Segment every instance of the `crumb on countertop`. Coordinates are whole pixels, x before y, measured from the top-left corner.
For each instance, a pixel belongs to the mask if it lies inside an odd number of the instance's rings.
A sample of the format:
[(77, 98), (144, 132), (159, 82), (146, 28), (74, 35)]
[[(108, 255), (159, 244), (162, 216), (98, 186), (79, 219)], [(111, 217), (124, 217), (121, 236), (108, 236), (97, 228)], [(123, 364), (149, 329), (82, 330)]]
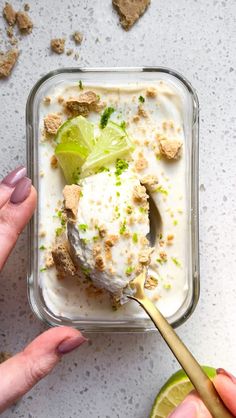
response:
[(73, 38), (75, 43), (78, 45), (80, 45), (82, 43), (83, 39), (83, 34), (80, 32), (79, 31), (75, 31), (73, 34)]
[(10, 75), (13, 68), (17, 60), (19, 55), (19, 51), (17, 49), (13, 48), (4, 53), (1, 53), (0, 51), (0, 78), (3, 77), (7, 77)]
[(113, 0), (112, 2), (120, 17), (120, 22), (122, 26), (125, 30), (129, 30), (139, 18), (143, 15), (150, 3), (150, 0)]
[(16, 12), (10, 3), (6, 2), (4, 7), (3, 10), (3, 15), (9, 25), (12, 26), (15, 24), (16, 20)]
[(33, 24), (31, 19), (27, 12), (23, 11), (19, 11), (16, 15), (16, 19), (17, 25), (21, 33), (25, 34), (29, 34), (32, 32)]
[(48, 114), (44, 119), (44, 127), (47, 134), (52, 135), (56, 135), (58, 129), (62, 123), (62, 121), (61, 116), (56, 113), (50, 113), (52, 114)]
[(58, 54), (63, 54), (65, 50), (65, 39), (63, 38), (55, 38), (51, 40), (51, 50)]

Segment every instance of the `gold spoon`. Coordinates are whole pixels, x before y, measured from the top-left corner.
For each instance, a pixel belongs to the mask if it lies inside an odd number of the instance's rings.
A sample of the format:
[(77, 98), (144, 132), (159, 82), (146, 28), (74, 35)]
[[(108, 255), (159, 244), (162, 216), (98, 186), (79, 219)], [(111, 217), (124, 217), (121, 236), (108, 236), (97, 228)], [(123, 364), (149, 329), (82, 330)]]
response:
[[(147, 268), (140, 275), (130, 282), (130, 287), (136, 292), (132, 295), (126, 295), (131, 299), (137, 301), (149, 316), (162, 336), (177, 360), (186, 373), (207, 408), (211, 414), (213, 418), (233, 418), (233, 415), (229, 411), (219, 396), (212, 382), (205, 373), (197, 361), (182, 341), (168, 322), (161, 313), (151, 301), (144, 293), (144, 286), (147, 273)], [(160, 214), (155, 204), (149, 195), (150, 210), (151, 214), (150, 215), (151, 234), (149, 238), (151, 244), (154, 244), (160, 224), (157, 220), (160, 220)]]

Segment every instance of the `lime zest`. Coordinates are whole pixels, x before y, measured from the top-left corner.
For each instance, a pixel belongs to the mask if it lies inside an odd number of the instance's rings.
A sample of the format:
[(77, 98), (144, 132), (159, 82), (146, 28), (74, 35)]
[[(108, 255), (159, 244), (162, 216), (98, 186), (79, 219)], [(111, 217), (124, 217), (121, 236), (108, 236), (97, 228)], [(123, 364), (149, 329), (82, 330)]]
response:
[(104, 111), (102, 115), (101, 114), (100, 123), (100, 128), (103, 129), (107, 126), (108, 121), (111, 116), (115, 111), (116, 110), (112, 107), (107, 107)]

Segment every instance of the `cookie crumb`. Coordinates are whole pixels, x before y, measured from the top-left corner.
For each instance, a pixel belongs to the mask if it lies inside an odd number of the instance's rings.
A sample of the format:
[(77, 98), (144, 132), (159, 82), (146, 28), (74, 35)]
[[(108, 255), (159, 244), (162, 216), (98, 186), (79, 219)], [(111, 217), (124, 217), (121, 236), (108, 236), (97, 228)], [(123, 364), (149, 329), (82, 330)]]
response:
[(63, 38), (55, 38), (51, 40), (51, 50), (56, 53), (59, 54), (63, 54), (65, 50), (65, 39)]
[(160, 149), (160, 153), (166, 158), (170, 160), (176, 160), (180, 158), (181, 152), (182, 144), (180, 141), (176, 140), (167, 139), (165, 140), (161, 140), (159, 145)]
[(46, 133), (50, 135), (56, 135), (58, 129), (62, 123), (61, 117), (57, 114), (55, 113), (50, 113), (52, 114), (48, 114), (44, 119), (44, 125)]
[(13, 48), (13, 49), (8, 50), (6, 53), (0, 53), (0, 78), (3, 77), (7, 77), (10, 75), (13, 68), (17, 60), (19, 55), (19, 51), (18, 50)]
[(50, 160), (50, 164), (53, 169), (59, 168), (58, 167), (58, 161), (55, 155), (52, 155), (51, 159)]
[(125, 30), (129, 30), (134, 24), (144, 13), (148, 7), (150, 3), (150, 0), (112, 0), (113, 5), (114, 7), (117, 11), (120, 17), (120, 22), (122, 26)]
[(4, 7), (3, 10), (3, 15), (5, 19), (10, 26), (14, 26), (14, 25), (16, 21), (16, 13), (11, 4), (7, 2), (6, 2)]
[(69, 56), (73, 54), (74, 50), (73, 49), (69, 49), (66, 51), (66, 55)]
[(75, 31), (73, 35), (74, 42), (78, 45), (80, 45), (82, 43), (83, 39), (83, 34), (81, 32), (77, 31)]
[(33, 27), (33, 23), (27, 12), (20, 12), (22, 11), (18, 12), (17, 11), (16, 18), (17, 25), (21, 33), (26, 34), (30, 34), (32, 31)]
[(30, 5), (27, 3), (25, 3), (24, 6), (24, 11), (28, 12), (30, 9)]

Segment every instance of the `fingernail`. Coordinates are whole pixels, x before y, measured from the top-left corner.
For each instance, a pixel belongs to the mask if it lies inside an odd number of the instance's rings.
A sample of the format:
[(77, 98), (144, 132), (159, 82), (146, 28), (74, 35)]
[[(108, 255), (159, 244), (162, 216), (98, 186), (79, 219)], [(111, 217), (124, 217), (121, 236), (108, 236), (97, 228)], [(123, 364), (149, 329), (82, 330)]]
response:
[(29, 195), (31, 190), (31, 185), (32, 183), (30, 179), (26, 177), (25, 177), (18, 181), (18, 182), (10, 198), (10, 202), (14, 204), (20, 203), (24, 201)]
[(15, 187), (15, 186), (19, 181), (20, 180), (26, 176), (26, 172), (27, 172), (26, 168), (24, 166), (20, 166), (8, 174), (2, 181), (2, 183), (3, 183), (10, 187)]
[(170, 415), (169, 414), (168, 418), (197, 418), (197, 414), (196, 405), (192, 402), (190, 402), (186, 401), (179, 405), (175, 411)]
[(223, 375), (227, 377), (235, 384), (236, 384), (236, 377), (235, 377), (230, 373), (226, 371), (226, 370), (222, 368), (218, 368), (216, 371), (218, 375)]
[(85, 342), (89, 341), (82, 335), (79, 335), (81, 336), (70, 338), (65, 340), (57, 347), (57, 351), (61, 354), (66, 354), (71, 352), (75, 349), (77, 348)]

